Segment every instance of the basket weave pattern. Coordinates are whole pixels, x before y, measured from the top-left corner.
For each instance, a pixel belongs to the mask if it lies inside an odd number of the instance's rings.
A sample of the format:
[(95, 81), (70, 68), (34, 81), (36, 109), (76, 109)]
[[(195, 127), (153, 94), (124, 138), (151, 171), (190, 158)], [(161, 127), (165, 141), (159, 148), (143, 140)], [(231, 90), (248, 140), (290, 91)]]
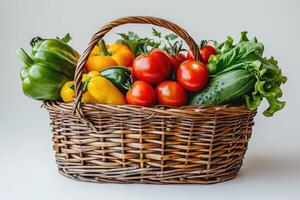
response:
[(116, 26), (128, 23), (146, 23), (165, 27), (175, 32), (186, 41), (198, 59), (199, 51), (196, 44), (183, 29), (168, 21), (151, 17), (129, 17), (116, 20), (103, 27), (94, 35), (79, 61), (75, 75), (76, 100), (72, 103), (50, 102), (43, 102), (49, 112), (52, 127), (54, 148), (59, 171), (64, 175), (77, 180), (93, 182), (140, 183), (153, 183), (157, 184), (170, 183), (215, 183), (231, 179), (237, 176), (243, 160), (252, 131), (253, 121), (256, 111), (252, 111), (242, 106), (233, 106), (227, 105), (208, 107), (187, 106), (179, 108), (150, 108), (126, 105), (121, 106), (98, 104), (80, 104), (80, 98), (82, 94), (81, 87), (81, 75), (86, 60), (93, 47), (106, 33)]
[(255, 112), (239, 107), (216, 107), (192, 109), (193, 108), (161, 110), (158, 114), (153, 110), (139, 107), (127, 106), (87, 105), (83, 106), (83, 112), (87, 114), (87, 118), (94, 123), (97, 133), (92, 132), (81, 119), (72, 115), (73, 104), (46, 102), (45, 106), (49, 111), (53, 129), (53, 140), (57, 163), (61, 173), (75, 179), (94, 182), (116, 182), (127, 183), (131, 182), (154, 183), (214, 183), (232, 179), (237, 175), (243, 159), (251, 133)]

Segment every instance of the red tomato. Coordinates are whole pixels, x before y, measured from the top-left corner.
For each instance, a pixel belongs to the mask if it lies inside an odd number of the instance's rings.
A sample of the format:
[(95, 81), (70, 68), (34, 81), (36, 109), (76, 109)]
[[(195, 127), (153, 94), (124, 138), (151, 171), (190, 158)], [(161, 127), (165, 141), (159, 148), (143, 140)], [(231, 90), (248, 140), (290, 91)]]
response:
[[(203, 48), (199, 49), (200, 53), (200, 57), (201, 63), (202, 61), (205, 65), (207, 64), (209, 59), (211, 55), (215, 55), (217, 53), (214, 47), (213, 47), (209, 45), (205, 45)], [(189, 50), (187, 55), (187, 59), (194, 60), (195, 60), (194, 56), (190, 50)]]
[(148, 83), (144, 81), (135, 81), (133, 87), (128, 91), (126, 95), (126, 99), (128, 104), (143, 106), (150, 107), (155, 105), (156, 101), (156, 94), (154, 88)]
[(141, 80), (146, 81), (152, 84), (157, 84), (161, 82), (167, 78), (171, 72), (172, 68), (172, 66), (168, 56), (167, 56), (166, 52), (163, 51), (158, 49), (156, 49), (147, 54), (138, 56), (135, 60), (133, 64), (133, 68), (134, 76), (137, 80)]
[(208, 71), (206, 67), (202, 62), (198, 61), (191, 60), (187, 60), (180, 65), (177, 70), (177, 79), (180, 84), (186, 89), (189, 91), (193, 92), (198, 91), (204, 88), (206, 85), (208, 81)]
[(186, 104), (187, 100), (187, 95), (184, 89), (178, 82), (172, 81), (167, 80), (159, 84), (156, 88), (156, 95), (157, 93), (158, 102), (160, 105), (177, 106), (182, 106)]
[(186, 60), (187, 60), (187, 57), (182, 53), (178, 53), (178, 55), (169, 55), (169, 58), (171, 62), (173, 70), (176, 70), (180, 64)]
[[(195, 58), (191, 50), (189, 50), (187, 54), (187, 59), (190, 60), (195, 60)], [(200, 49), (199, 50), (200, 52)], [(200, 57), (201, 59), (201, 56)]]

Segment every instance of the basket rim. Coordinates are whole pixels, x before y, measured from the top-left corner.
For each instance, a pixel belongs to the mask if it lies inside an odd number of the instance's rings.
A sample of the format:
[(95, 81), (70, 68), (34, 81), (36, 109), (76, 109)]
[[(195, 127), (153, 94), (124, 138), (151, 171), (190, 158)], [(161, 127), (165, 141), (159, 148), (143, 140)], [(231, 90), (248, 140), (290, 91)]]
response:
[[(229, 115), (231, 116), (247, 114), (256, 114), (257, 109), (251, 110), (244, 105), (227, 104), (219, 105), (200, 105), (202, 106), (189, 105), (180, 107), (176, 107), (164, 106), (160, 105), (153, 107), (146, 107), (126, 104), (124, 105), (115, 105), (95, 103), (89, 103), (87, 104), (82, 104), (83, 113), (87, 112), (90, 110), (110, 110), (113, 112), (127, 113), (144, 114), (155, 115), (159, 114), (171, 116), (178, 116), (182, 117), (186, 116), (191, 117), (195, 116), (196, 117), (200, 115), (203, 116), (205, 115), (210, 116), (214, 116), (214, 117), (218, 116)], [(66, 112), (72, 112), (74, 105), (75, 101), (67, 103), (56, 101), (44, 101), (42, 106), (46, 108), (51, 110), (56, 109)]]

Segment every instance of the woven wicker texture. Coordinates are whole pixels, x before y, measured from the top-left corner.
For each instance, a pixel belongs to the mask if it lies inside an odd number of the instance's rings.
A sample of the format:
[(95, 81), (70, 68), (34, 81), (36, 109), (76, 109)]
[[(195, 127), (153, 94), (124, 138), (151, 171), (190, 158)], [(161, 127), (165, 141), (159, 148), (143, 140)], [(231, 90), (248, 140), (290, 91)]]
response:
[(170, 183), (216, 183), (231, 179), (237, 176), (243, 160), (252, 131), (253, 121), (256, 111), (252, 111), (242, 106), (233, 106), (227, 105), (208, 107), (185, 106), (180, 108), (167, 108), (163, 107), (151, 108), (126, 105), (121, 106), (98, 104), (80, 104), (81, 90), (81, 80), (82, 70), (89, 54), (95, 44), (108, 32), (114, 27), (128, 23), (142, 23), (151, 24), (168, 28), (184, 39), (198, 58), (199, 52), (196, 43), (183, 29), (172, 23), (162, 19), (151, 17), (126, 17), (114, 21), (101, 28), (92, 38), (78, 63), (75, 78), (77, 98), (73, 103), (49, 102), (43, 102), (49, 112), (53, 134), (54, 148), (59, 171), (64, 175), (77, 180), (93, 182), (142, 183), (153, 183), (157, 184)]

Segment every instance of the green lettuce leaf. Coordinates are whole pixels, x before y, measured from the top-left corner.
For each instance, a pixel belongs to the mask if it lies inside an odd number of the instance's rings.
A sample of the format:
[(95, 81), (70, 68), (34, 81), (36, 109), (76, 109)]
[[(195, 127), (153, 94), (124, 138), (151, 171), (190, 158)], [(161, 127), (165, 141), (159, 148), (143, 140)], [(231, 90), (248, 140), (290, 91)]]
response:
[(220, 44), (218, 48), (220, 49), (220, 54), (214, 55), (210, 57), (208, 67), (210, 74), (216, 74), (220, 72), (225, 72), (241, 68), (241, 65), (248, 64), (258, 59), (262, 56), (264, 49), (263, 43), (258, 43), (256, 38), (249, 41), (247, 36), (247, 32), (242, 32), (240, 42), (233, 46), (233, 39), (229, 36), (225, 42)]
[(256, 82), (253, 90), (246, 95), (244, 97), (246, 105), (249, 109), (257, 109), (260, 105), (263, 99), (267, 100), (269, 107), (262, 113), (266, 116), (272, 116), (276, 112), (280, 110), (285, 106), (285, 102), (279, 100), (282, 95), (281, 84), (285, 83), (287, 79), (282, 73), (277, 61), (272, 57), (268, 59), (263, 56), (264, 47), (262, 43), (258, 42), (256, 38), (249, 40), (247, 36), (247, 32), (243, 32), (242, 31), (240, 41), (235, 45), (232, 38), (228, 37), (226, 41), (217, 46), (219, 53), (210, 57), (208, 65), (209, 72), (211, 76), (217, 76), (220, 74), (230, 71), (240, 69), (247, 69), (251, 73), (255, 74)]

